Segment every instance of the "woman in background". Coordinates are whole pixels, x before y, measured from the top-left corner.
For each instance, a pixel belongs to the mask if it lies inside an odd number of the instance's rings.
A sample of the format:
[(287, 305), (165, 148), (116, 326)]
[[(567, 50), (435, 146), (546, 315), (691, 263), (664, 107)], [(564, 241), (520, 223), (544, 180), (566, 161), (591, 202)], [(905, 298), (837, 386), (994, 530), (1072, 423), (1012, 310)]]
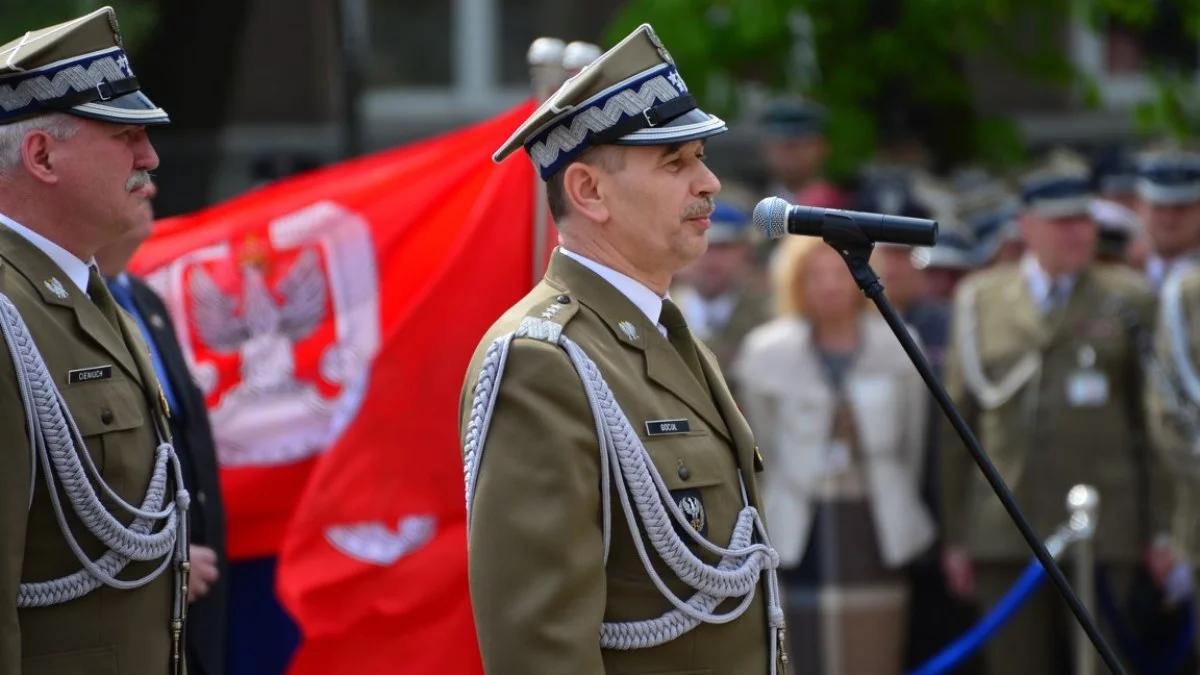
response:
[(908, 597), (903, 566), (923, 552), (935, 538), (933, 522), (918, 494), (929, 404), (923, 384), (883, 319), (870, 309), (837, 252), (817, 240), (790, 237), (776, 254), (774, 276), (780, 316), (748, 334), (734, 369), (742, 385), (740, 398), (767, 461), (763, 484), (767, 521), (783, 563), (791, 662), (796, 675), (887, 675), (901, 672)]

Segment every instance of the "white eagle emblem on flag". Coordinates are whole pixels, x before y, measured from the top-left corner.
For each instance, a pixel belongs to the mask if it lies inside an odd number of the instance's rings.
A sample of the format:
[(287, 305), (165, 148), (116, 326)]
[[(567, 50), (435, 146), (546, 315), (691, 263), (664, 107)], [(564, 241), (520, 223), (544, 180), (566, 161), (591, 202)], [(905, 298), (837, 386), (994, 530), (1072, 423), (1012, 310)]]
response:
[(235, 299), (224, 295), (204, 270), (198, 267), (192, 274), (189, 283), (193, 306), (193, 321), (202, 340), (215, 352), (240, 351), (242, 386), (256, 395), (294, 390), (301, 386), (293, 377), (295, 367), (291, 345), (308, 337), (324, 318), (327, 293), (319, 258), (314, 250), (308, 249), (295, 261), (277, 289), (285, 300), (277, 304), (259, 269), (249, 265), (243, 268), (244, 281), (242, 307), (239, 312)]
[(224, 467), (296, 463), (328, 449), (360, 409), (370, 377), (370, 364), (380, 348), (378, 281), (369, 224), (359, 215), (333, 202), (324, 200), (270, 222), (265, 231), (242, 235), (240, 250), (236, 241), (225, 241), (186, 253), (147, 278), (167, 301), (195, 379), (210, 402), (210, 415), (220, 464)]

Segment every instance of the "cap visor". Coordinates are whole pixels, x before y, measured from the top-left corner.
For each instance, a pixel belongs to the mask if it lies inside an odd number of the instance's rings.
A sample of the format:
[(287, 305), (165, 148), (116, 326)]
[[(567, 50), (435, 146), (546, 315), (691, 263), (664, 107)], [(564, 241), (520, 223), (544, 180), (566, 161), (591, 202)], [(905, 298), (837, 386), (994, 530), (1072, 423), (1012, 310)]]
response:
[(1053, 199), (1040, 199), (1028, 204), (1026, 208), (1031, 212), (1040, 217), (1053, 220), (1089, 215), (1089, 205), (1094, 198), (1091, 194)]
[(642, 129), (626, 135), (612, 142), (618, 145), (663, 145), (694, 140), (716, 135), (728, 130), (724, 121), (697, 108), (690, 111), (661, 126)]
[(1140, 199), (1155, 205), (1172, 206), (1200, 201), (1200, 185), (1192, 183), (1177, 185), (1163, 185), (1142, 179), (1137, 184), (1137, 193)]
[(171, 121), (165, 111), (157, 106), (141, 91), (135, 91), (111, 99), (86, 103), (71, 107), (66, 112), (83, 117), (101, 121), (119, 124), (152, 125), (165, 125)]

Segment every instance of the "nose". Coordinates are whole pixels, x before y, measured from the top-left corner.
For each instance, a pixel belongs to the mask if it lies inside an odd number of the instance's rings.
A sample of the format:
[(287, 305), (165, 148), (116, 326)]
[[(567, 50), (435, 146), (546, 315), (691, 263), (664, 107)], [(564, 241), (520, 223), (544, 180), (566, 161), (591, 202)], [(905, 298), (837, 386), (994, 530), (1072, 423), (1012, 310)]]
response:
[(152, 171), (158, 167), (159, 163), (159, 157), (149, 138), (144, 129), (137, 136), (135, 152), (135, 168), (148, 171)]
[(698, 196), (714, 196), (721, 190), (721, 183), (718, 178), (706, 164), (700, 163), (700, 173), (696, 180), (694, 187)]

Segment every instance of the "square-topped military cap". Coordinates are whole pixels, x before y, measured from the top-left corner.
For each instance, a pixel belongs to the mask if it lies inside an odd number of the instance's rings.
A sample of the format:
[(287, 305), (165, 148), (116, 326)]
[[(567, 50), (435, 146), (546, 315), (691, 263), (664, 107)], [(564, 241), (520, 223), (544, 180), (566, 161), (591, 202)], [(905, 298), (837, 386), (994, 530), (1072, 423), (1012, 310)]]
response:
[(1185, 204), (1200, 201), (1200, 154), (1172, 149), (1145, 152), (1139, 155), (1136, 160), (1137, 176), (1136, 188), (1138, 196), (1149, 203), (1168, 206)]
[(775, 99), (767, 105), (760, 118), (763, 130), (768, 136), (780, 138), (794, 138), (821, 135), (824, 131), (826, 116), (824, 108), (813, 102), (802, 98), (792, 97)]
[(1023, 205), (1026, 210), (1044, 218), (1053, 219), (1087, 216), (1090, 203), (1094, 197), (1090, 166), (1079, 154), (1061, 148), (1049, 154), (1021, 179), (1021, 194)]
[(493, 158), (497, 163), (523, 145), (543, 178), (548, 179), (591, 147), (605, 144), (628, 145), (665, 145), (699, 139), (724, 132), (728, 128), (722, 120), (699, 109), (670, 55), (649, 24), (643, 24), (615, 46), (568, 80), (528, 118), (494, 154)]
[(167, 114), (142, 93), (124, 50), (114, 10), (110, 7), (103, 7), (84, 16), (62, 23), (28, 32), (0, 47), (0, 125), (51, 112), (64, 112), (83, 117), (120, 124), (156, 125), (169, 123)]

